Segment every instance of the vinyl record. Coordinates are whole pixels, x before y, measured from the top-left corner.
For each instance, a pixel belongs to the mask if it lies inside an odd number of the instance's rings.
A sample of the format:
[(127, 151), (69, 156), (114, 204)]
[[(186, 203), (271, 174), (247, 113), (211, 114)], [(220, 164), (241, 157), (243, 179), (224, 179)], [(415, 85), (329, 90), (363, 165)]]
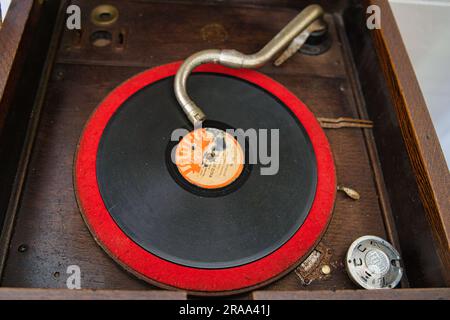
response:
[[(94, 237), (113, 259), (140, 278), (163, 287), (181, 289), (196, 293), (232, 293), (251, 289), (274, 280), (295, 267), (320, 239), (330, 219), (335, 197), (335, 171), (329, 144), (319, 124), (303, 103), (279, 83), (255, 71), (230, 69), (215, 65), (202, 66), (190, 77), (188, 85), (191, 96), (200, 105), (211, 120), (204, 123), (208, 134), (227, 139), (227, 147), (245, 151), (240, 156), (246, 159), (245, 165), (233, 167), (227, 171), (228, 176), (212, 185), (189, 178), (171, 158), (171, 153), (188, 140), (191, 129), (175, 98), (173, 90), (173, 78), (181, 63), (173, 63), (145, 71), (116, 88), (94, 111), (81, 136), (75, 161), (74, 178), (78, 203), (84, 219)], [(279, 140), (277, 154), (270, 163), (249, 163), (248, 142), (232, 144), (233, 139), (220, 133), (232, 128), (245, 130), (254, 129), (271, 139), (273, 131)], [(172, 132), (183, 127), (188, 134), (173, 140)], [(261, 173), (272, 166), (273, 171), (269, 175)]]

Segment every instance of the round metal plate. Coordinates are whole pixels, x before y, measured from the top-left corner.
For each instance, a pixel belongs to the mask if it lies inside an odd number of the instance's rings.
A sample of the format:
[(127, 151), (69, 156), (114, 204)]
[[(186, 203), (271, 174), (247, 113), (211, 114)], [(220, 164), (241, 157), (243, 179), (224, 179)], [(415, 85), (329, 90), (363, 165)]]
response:
[(348, 250), (346, 263), (347, 271), (351, 279), (357, 284), (366, 289), (389, 289), (397, 286), (402, 276), (403, 272), (400, 262), (401, 258), (395, 248), (388, 242), (376, 236), (363, 236), (354, 241)]

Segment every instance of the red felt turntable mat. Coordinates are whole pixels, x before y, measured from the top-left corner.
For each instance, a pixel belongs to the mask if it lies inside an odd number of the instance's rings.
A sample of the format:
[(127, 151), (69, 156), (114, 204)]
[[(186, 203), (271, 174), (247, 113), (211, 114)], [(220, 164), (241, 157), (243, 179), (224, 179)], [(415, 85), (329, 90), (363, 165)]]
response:
[[(165, 109), (178, 112), (180, 108), (172, 101), (173, 107), (157, 110), (156, 100), (173, 100), (171, 83), (180, 63), (173, 63), (149, 70), (132, 78), (113, 91), (93, 113), (84, 130), (79, 143), (74, 170), (75, 188), (79, 205), (85, 221), (96, 240), (117, 262), (139, 277), (152, 283), (197, 293), (228, 293), (246, 290), (268, 283), (290, 270), (313, 248), (325, 230), (331, 217), (336, 190), (335, 171), (329, 144), (323, 131), (313, 115), (302, 102), (284, 87), (266, 76), (252, 70), (230, 69), (215, 65), (206, 65), (197, 69), (191, 90), (193, 95), (206, 90), (218, 96), (217, 106), (223, 98), (237, 100), (241, 96), (259, 101), (261, 110), (268, 107), (256, 95), (267, 96), (274, 100), (272, 109), (260, 117), (250, 114), (247, 126), (270, 128), (270, 120), (265, 124), (265, 118), (276, 118), (281, 114), (278, 125), (294, 138), (287, 157), (280, 156), (280, 166), (289, 167), (288, 174), (281, 169), (277, 178), (259, 178), (259, 170), (252, 169), (250, 177), (231, 193), (212, 198), (189, 192), (172, 181), (177, 178), (167, 174), (167, 166), (158, 157), (159, 145), (150, 143), (162, 138), (161, 132), (170, 131), (162, 124), (167, 123), (179, 127), (185, 119), (183, 114), (161, 115)], [(236, 127), (241, 127), (237, 118), (227, 117), (230, 112), (216, 110), (219, 118)], [(272, 200), (263, 193), (265, 189), (277, 193)], [(244, 118), (246, 114), (240, 114), (242, 107), (238, 105), (234, 117)], [(250, 213), (237, 209), (242, 202)], [(294, 118), (298, 125), (291, 124), (289, 117)], [(217, 207), (219, 203), (223, 210), (208, 209)], [(269, 202), (267, 207), (255, 204)], [(159, 121), (145, 119), (162, 117)], [(170, 185), (168, 191), (163, 188), (165, 184)], [(146, 110), (142, 114), (132, 110)], [(233, 110), (232, 100), (227, 105)], [(154, 99), (147, 97), (153, 91)], [(228, 96), (221, 97), (222, 92), (227, 92)], [(136, 139), (138, 147), (131, 146)], [(295, 147), (303, 151), (295, 153)], [(152, 161), (156, 164), (146, 168)], [(252, 206), (262, 211), (251, 210)]]

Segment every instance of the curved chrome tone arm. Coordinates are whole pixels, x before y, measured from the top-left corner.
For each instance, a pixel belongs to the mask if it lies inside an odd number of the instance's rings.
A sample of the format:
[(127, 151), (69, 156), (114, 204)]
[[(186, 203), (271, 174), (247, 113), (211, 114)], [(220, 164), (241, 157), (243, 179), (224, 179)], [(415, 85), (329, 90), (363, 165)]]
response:
[(176, 97), (183, 110), (194, 126), (198, 123), (203, 121), (206, 117), (202, 110), (191, 100), (186, 90), (187, 79), (191, 72), (198, 66), (202, 64), (211, 63), (219, 64), (233, 68), (259, 68), (265, 64), (286, 47), (301, 33), (315, 21), (323, 16), (323, 9), (318, 5), (310, 5), (302, 11), (267, 44), (258, 52), (250, 55), (246, 55), (235, 50), (205, 50), (194, 54), (185, 60), (178, 71), (175, 78), (174, 87)]

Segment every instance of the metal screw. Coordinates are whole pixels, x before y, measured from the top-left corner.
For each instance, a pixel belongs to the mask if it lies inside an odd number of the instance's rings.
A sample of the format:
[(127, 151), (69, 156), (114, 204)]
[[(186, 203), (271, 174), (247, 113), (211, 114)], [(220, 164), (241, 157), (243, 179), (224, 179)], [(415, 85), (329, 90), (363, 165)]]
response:
[(27, 251), (28, 250), (28, 246), (24, 244), (22, 244), (18, 247), (18, 251), (21, 253), (23, 253)]
[(64, 72), (62, 71), (58, 71), (56, 77), (57, 80), (62, 80), (64, 76)]
[(329, 275), (331, 272), (331, 267), (328, 265), (323, 265), (321, 269), (322, 274), (327, 275)]

